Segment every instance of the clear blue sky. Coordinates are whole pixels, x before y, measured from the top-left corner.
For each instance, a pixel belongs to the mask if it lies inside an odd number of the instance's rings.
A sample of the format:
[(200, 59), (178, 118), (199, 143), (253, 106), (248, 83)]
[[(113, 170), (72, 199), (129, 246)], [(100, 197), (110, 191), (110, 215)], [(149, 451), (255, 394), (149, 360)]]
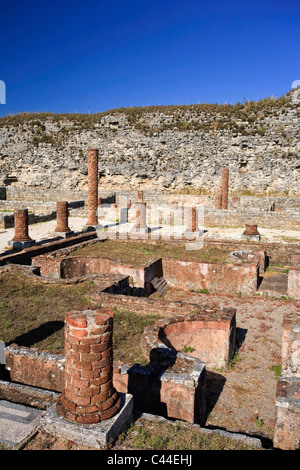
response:
[(0, 79), (6, 83), (6, 104), (0, 104), (0, 116), (22, 112), (99, 112), (118, 107), (202, 103), (234, 103), (245, 100), (256, 100), (270, 96), (281, 96), (291, 89), (293, 80), (300, 80), (300, 59), (299, 46), (300, 24), (300, 0), (210, 0), (71, 0), (0, 0), (1, 27), (0, 32)]

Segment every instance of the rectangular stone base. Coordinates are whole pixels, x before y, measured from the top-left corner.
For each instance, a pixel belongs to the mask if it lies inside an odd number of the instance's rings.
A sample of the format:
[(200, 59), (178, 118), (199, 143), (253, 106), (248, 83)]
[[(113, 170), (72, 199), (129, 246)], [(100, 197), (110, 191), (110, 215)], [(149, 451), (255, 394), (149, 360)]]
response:
[(260, 237), (261, 238), (260, 234), (256, 235), (252, 235), (242, 234), (242, 239), (245, 239), (251, 241), (260, 241)]
[(68, 238), (74, 236), (74, 231), (70, 231), (66, 232), (54, 232), (53, 235), (55, 237), (59, 237)]
[(132, 416), (133, 408), (133, 396), (129, 394), (120, 394), (122, 402), (121, 408), (117, 415), (109, 419), (96, 424), (86, 425), (72, 423), (57, 414), (56, 403), (50, 407), (41, 419), (41, 426), (43, 430), (49, 433), (75, 442), (78, 444), (98, 449), (105, 448), (111, 443), (115, 441), (119, 435), (127, 429), (133, 420)]
[(184, 237), (187, 239), (197, 239), (201, 237), (202, 237), (204, 232), (198, 230), (194, 232), (190, 231), (185, 231), (184, 233)]

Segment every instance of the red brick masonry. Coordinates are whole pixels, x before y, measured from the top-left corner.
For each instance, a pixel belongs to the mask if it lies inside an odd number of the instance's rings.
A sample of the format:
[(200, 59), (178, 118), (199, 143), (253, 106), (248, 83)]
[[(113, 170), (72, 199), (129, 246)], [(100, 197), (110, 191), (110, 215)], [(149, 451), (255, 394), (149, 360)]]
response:
[(69, 421), (84, 424), (94, 424), (112, 417), (119, 411), (121, 404), (121, 398), (113, 386), (113, 369), (112, 336), (113, 319), (111, 309), (99, 309), (101, 310), (71, 311), (65, 315), (65, 387), (57, 403), (57, 413)]
[(98, 149), (88, 149), (88, 196), (87, 200), (88, 210), (88, 218), (87, 225), (92, 226), (96, 226), (98, 223), (97, 209), (98, 207)]
[(58, 201), (57, 204), (57, 225), (55, 231), (56, 232), (69, 232), (70, 228), (68, 226), (68, 202), (64, 201)]
[(15, 237), (14, 235), (13, 241), (27, 241), (31, 240), (30, 236), (28, 234), (28, 209), (15, 209), (14, 213), (15, 233)]

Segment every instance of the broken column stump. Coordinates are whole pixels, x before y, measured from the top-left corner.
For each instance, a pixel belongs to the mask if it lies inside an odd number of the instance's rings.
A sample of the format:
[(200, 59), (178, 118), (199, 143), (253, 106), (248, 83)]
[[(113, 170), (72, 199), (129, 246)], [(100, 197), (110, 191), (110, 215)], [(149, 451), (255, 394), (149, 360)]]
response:
[(113, 386), (112, 332), (113, 322), (112, 316), (99, 310), (88, 310), (84, 311), (71, 311), (65, 315), (65, 387), (56, 405), (57, 413), (70, 422), (82, 424), (94, 424), (110, 418), (117, 414), (121, 406), (121, 398)]
[(246, 224), (246, 226), (245, 230), (242, 235), (242, 237), (251, 241), (259, 241), (260, 239), (260, 234), (257, 229), (257, 224)]
[(57, 204), (57, 224), (55, 230), (55, 232), (61, 235), (69, 236), (73, 233), (70, 229), (68, 225), (68, 202), (66, 201), (58, 201)]

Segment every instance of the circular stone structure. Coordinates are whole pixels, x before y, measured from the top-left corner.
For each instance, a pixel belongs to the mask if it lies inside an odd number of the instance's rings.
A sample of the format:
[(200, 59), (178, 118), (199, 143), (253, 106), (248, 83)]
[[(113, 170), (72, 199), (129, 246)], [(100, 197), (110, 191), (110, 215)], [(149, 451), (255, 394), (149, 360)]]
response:
[(113, 322), (112, 310), (106, 308), (97, 310), (73, 311), (66, 313), (65, 319), (65, 387), (57, 402), (56, 409), (58, 414), (70, 422), (82, 424), (95, 424), (113, 417), (121, 409), (121, 398), (113, 386), (112, 380), (113, 376), (112, 333)]
[(187, 316), (181, 315), (161, 320), (145, 329), (144, 337), (148, 350), (165, 347), (170, 349), (199, 359), (205, 363), (207, 367), (227, 368), (235, 349), (236, 317), (236, 310), (231, 308), (217, 309), (208, 307), (198, 308), (195, 313)]

